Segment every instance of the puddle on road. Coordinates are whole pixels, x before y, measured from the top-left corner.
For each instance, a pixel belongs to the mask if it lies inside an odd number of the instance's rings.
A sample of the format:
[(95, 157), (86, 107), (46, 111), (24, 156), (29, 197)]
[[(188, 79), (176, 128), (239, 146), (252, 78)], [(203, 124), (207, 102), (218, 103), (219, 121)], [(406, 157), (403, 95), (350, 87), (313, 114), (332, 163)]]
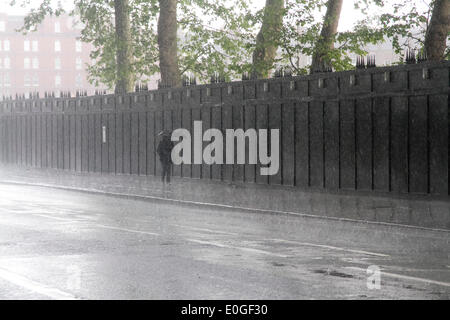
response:
[(313, 270), (314, 273), (322, 274), (339, 277), (344, 278), (354, 278), (354, 276), (349, 274), (344, 273), (333, 270), (330, 271), (321, 269), (316, 269), (318, 270)]
[(177, 243), (171, 242), (163, 242), (159, 243), (159, 245), (164, 246), (176, 245), (175, 244)]
[(285, 264), (284, 264), (276, 262), (274, 262), (270, 263), (274, 266), (279, 267), (283, 267), (287, 265)]

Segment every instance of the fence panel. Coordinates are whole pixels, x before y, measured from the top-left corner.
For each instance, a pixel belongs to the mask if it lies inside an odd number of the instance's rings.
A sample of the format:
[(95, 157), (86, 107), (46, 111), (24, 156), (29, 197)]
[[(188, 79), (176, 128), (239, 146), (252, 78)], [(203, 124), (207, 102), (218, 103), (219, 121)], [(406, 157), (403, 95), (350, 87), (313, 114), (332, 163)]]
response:
[[(275, 175), (265, 176), (260, 175), (261, 164), (249, 164), (249, 139), (245, 138), (245, 164), (237, 164), (238, 140), (234, 139), (234, 157), (231, 164), (185, 164), (174, 167), (174, 175), (179, 177), (210, 179), (227, 182), (269, 184), (333, 190), (339, 189), (441, 195), (449, 195), (449, 125), (448, 86), (450, 62), (368, 69), (351, 72), (318, 74), (308, 76), (214, 84), (123, 95), (7, 101), (0, 102), (0, 161), (17, 165), (65, 169), (86, 172), (105, 172), (123, 174), (160, 175), (161, 167), (156, 151), (160, 138), (157, 134), (162, 130), (189, 129), (194, 147), (194, 121), (202, 121), (202, 134), (211, 127), (223, 132), (223, 161), (227, 160), (226, 129), (256, 129), (259, 142), (259, 129), (279, 129), (279, 170)], [(200, 135), (200, 153), (202, 162), (204, 148), (208, 143)], [(269, 135), (267, 143), (269, 153), (272, 148)], [(192, 148), (192, 161), (196, 151)]]
[(338, 102), (333, 101), (331, 102), (326, 102), (324, 106), (324, 155), (325, 179), (325, 187), (331, 189), (339, 189), (339, 136), (339, 106)]

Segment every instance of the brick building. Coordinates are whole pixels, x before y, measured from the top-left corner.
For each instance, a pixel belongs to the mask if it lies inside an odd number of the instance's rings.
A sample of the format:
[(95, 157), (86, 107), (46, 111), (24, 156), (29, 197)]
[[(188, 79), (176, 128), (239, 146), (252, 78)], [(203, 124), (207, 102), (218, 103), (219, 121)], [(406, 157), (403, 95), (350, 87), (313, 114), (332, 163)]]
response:
[(73, 94), (77, 90), (87, 90), (90, 95), (96, 88), (87, 81), (86, 63), (90, 61), (89, 54), (92, 46), (77, 39), (80, 35), (81, 27), (74, 22), (74, 18), (69, 16), (47, 17), (36, 30), (25, 35), (15, 30), (23, 26), (23, 16), (14, 16), (0, 13), (0, 96), (5, 96), (25, 93), (38, 92), (43, 95), (45, 91), (53, 91), (57, 92), (70, 90)]

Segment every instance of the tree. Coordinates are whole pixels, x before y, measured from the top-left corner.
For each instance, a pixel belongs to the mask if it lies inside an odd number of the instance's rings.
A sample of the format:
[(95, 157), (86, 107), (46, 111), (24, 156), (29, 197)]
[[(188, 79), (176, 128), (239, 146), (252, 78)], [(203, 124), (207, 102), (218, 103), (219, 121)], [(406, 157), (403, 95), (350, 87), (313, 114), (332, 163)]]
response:
[[(338, 71), (353, 68), (349, 53), (364, 55), (363, 45), (382, 41), (385, 33), (366, 24), (357, 25), (352, 32), (336, 32), (340, 6), (331, 7), (333, 3), (342, 5), (342, 0), (267, 0), (264, 8), (255, 12), (252, 6), (258, 0), (74, 0), (75, 8), (70, 14), (77, 16), (84, 25), (81, 32), (81, 40), (93, 44), (93, 49), (91, 53), (92, 63), (87, 66), (90, 81), (97, 85), (102, 83), (111, 88), (127, 86), (128, 91), (133, 81), (144, 81), (154, 74), (160, 71), (163, 85), (180, 85), (180, 77), (191, 72), (205, 82), (214, 73), (222, 74), (225, 80), (237, 79), (244, 72), (253, 72), (259, 77), (268, 77), (270, 70), (277, 65), (289, 64), (297, 74), (306, 72), (311, 68), (299, 66), (299, 56), (319, 57), (320, 61), (326, 62)], [(47, 14), (61, 15), (64, 11), (60, 7), (52, 8), (50, 0), (42, 0), (41, 5), (27, 16), (22, 30), (26, 31), (40, 23)], [(128, 8), (128, 22), (122, 18), (116, 24), (116, 1)], [(123, 29), (130, 29), (128, 41), (124, 33), (116, 32), (116, 26), (121, 25), (120, 21), (124, 21)], [(318, 17), (327, 4), (329, 9), (324, 19)], [(354, 0), (365, 2), (380, 2), (383, 0)], [(118, 62), (127, 58), (128, 62)]]
[[(414, 49), (427, 52), (429, 60), (439, 60), (450, 57), (450, 49), (446, 44), (449, 38), (449, 31), (448, 27), (449, 23), (449, 0), (425, 0), (421, 2), (421, 6), (417, 6), (416, 0), (396, 0), (392, 5), (393, 9), (391, 12), (372, 16), (372, 21), (378, 24), (386, 37), (392, 39), (393, 47), (396, 53), (401, 55), (406, 48)], [(382, 7), (383, 1), (379, 0), (370, 0)]]
[[(115, 1), (89, 0), (75, 0), (75, 9), (71, 14), (77, 16), (84, 25), (81, 31), (81, 41), (93, 44), (93, 49), (90, 54), (92, 61), (87, 67), (90, 81), (97, 85), (101, 83), (106, 85), (110, 88), (114, 88), (122, 76), (126, 75), (130, 77), (131, 87), (127, 91), (133, 90), (134, 82), (142, 80), (158, 71), (158, 54), (156, 27), (156, 19), (159, 9), (156, 0), (127, 0), (130, 34), (130, 39), (120, 43), (116, 33), (115, 18)], [(119, 69), (117, 55), (122, 44), (127, 45), (130, 60), (124, 74), (118, 74)]]
[(449, 34), (450, 30), (450, 0), (435, 0), (432, 14), (426, 35), (424, 45), (428, 60), (437, 61), (442, 60), (444, 57), (447, 45), (447, 38)]
[(331, 51), (334, 47), (339, 20), (343, 2), (343, 0), (328, 0), (327, 6), (327, 10), (325, 15), (319, 39), (316, 42), (312, 59), (311, 72), (323, 70), (328, 66), (326, 65), (332, 65), (327, 57), (327, 51)]
[(253, 73), (258, 78), (268, 78), (270, 70), (272, 69), (276, 58), (277, 50), (279, 46), (280, 33), (283, 26), (284, 6), (284, 0), (266, 0), (261, 28), (256, 38), (256, 45), (252, 57), (253, 69)]
[(285, 0), (285, 7), (283, 21), (283, 27), (277, 37), (280, 48), (278, 58), (276, 63), (291, 68), (295, 74), (306, 74), (311, 71), (311, 64), (307, 65), (303, 59), (317, 57), (322, 61), (322, 67), (318, 68), (322, 70), (324, 66), (331, 67), (336, 71), (348, 70), (354, 68), (350, 54), (361, 55), (367, 54), (364, 48), (367, 43), (375, 44), (383, 40), (383, 34), (381, 28), (373, 28), (365, 21), (355, 25), (352, 31), (337, 32), (337, 23), (339, 19), (338, 14), (334, 20), (335, 24), (331, 23), (329, 17), (333, 17), (332, 12), (341, 11), (338, 7), (332, 10), (325, 10), (325, 15), (321, 14), (330, 2), (323, 0)]
[(124, 92), (129, 92), (133, 91), (134, 84), (135, 80), (133, 74), (131, 66), (132, 62), (131, 40), (130, 23), (130, 19), (129, 0), (114, 0), (115, 31), (117, 51), (116, 49), (117, 73), (117, 79), (115, 89), (115, 93)]
[(254, 43), (256, 31), (255, 25), (258, 21), (249, 8), (250, 0), (180, 0), (178, 20), (179, 26), (182, 31), (183, 41), (178, 41), (180, 74), (193, 73), (202, 81), (208, 81), (214, 73), (222, 74), (225, 80), (240, 78), (243, 72), (250, 72), (252, 68), (251, 55), (254, 50)]
[(179, 71), (178, 58), (177, 35), (177, 0), (159, 0), (159, 9), (158, 30), (159, 62), (161, 77), (161, 82), (164, 86), (177, 87), (181, 85), (181, 79)]
[[(160, 71), (160, 58), (163, 57), (162, 73), (166, 74), (164, 65), (176, 66), (176, 62), (169, 61), (178, 59), (179, 68), (178, 76), (190, 71), (205, 80), (214, 72), (225, 74), (227, 79), (234, 77), (248, 67), (246, 60), (249, 49), (245, 46), (249, 41), (249, 33), (242, 37), (240, 33), (252, 27), (246, 14), (248, 0), (228, 0), (224, 1), (208, 0), (184, 0), (172, 1), (146, 0), (128, 0), (130, 35), (129, 41), (120, 41), (115, 29), (115, 0), (74, 0), (75, 9), (67, 13), (59, 4), (53, 8), (51, 0), (41, 0), (40, 5), (25, 17), (24, 24), (20, 31), (26, 33), (38, 26), (48, 14), (58, 16), (65, 13), (75, 16), (83, 23), (80, 40), (94, 45), (91, 54), (92, 63), (87, 66), (90, 83), (97, 85), (104, 84), (113, 89), (123, 75), (131, 76), (137, 81), (145, 81), (152, 75)], [(130, 53), (121, 56), (132, 57), (125, 72), (119, 72), (117, 53), (119, 49), (119, 43), (129, 43), (128, 52), (126, 46), (123, 51)], [(182, 33), (185, 41), (174, 45), (177, 25), (182, 28)], [(171, 22), (170, 33), (161, 32), (161, 37), (158, 37), (158, 20), (163, 31), (167, 22)], [(223, 22), (223, 30), (210, 26), (218, 21)], [(161, 17), (168, 14), (170, 19), (157, 19), (160, 12), (160, 2), (162, 8)], [(177, 73), (172, 66), (169, 70), (172, 77)], [(30, 0), (22, 0), (22, 4), (28, 4)], [(10, 5), (16, 5), (16, 1), (12, 0)], [(129, 83), (128, 79), (121, 83)], [(164, 60), (165, 56), (170, 60)]]
[[(115, 91), (128, 92), (133, 89), (135, 78), (141, 74), (137, 69), (143, 68), (150, 61), (154, 61), (155, 52), (150, 49), (143, 51), (139, 49), (152, 41), (153, 34), (148, 29), (136, 28), (136, 21), (142, 26), (141, 22), (149, 16), (154, 16), (154, 10), (152, 10), (152, 0), (111, 0), (107, 1), (97, 0), (74, 0), (75, 9), (67, 12), (62, 8), (60, 2), (54, 8), (50, 0), (43, 0), (38, 7), (32, 10), (24, 19), (24, 24), (18, 31), (26, 33), (36, 29), (46, 16), (68, 14), (77, 17), (84, 26), (81, 31), (81, 41), (93, 43), (94, 49), (90, 55), (94, 63), (87, 66), (90, 82), (97, 84), (102, 83), (111, 88), (115, 88)], [(134, 17), (134, 25), (130, 25), (130, 16)], [(29, 3), (29, 0), (23, 0), (22, 5)], [(9, 4), (14, 6), (17, 2), (13, 1)], [(141, 46), (134, 46), (138, 42)]]

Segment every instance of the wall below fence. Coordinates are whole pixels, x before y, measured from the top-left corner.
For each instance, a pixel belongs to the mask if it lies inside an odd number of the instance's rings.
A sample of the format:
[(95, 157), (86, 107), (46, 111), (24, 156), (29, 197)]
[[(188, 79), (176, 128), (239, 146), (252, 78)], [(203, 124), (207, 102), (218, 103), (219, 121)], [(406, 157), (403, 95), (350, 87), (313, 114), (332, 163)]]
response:
[(354, 190), (441, 195), (449, 195), (449, 63), (444, 62), (321, 74), (306, 76), (215, 84), (135, 93), (122, 96), (107, 95), (90, 97), (33, 99), (6, 101), (0, 102), (0, 161), (4, 163), (38, 167), (46, 167), (87, 172), (103, 172), (126, 174), (155, 175), (160, 171), (160, 164), (155, 152), (158, 141), (157, 133), (163, 129), (187, 128), (192, 132), (193, 120), (203, 121), (203, 130), (210, 128), (226, 129), (231, 128), (280, 129), (280, 171), (274, 176), (260, 176), (259, 165), (186, 165), (174, 166), (174, 176), (224, 181), (295, 186), (305, 188), (338, 190)]

